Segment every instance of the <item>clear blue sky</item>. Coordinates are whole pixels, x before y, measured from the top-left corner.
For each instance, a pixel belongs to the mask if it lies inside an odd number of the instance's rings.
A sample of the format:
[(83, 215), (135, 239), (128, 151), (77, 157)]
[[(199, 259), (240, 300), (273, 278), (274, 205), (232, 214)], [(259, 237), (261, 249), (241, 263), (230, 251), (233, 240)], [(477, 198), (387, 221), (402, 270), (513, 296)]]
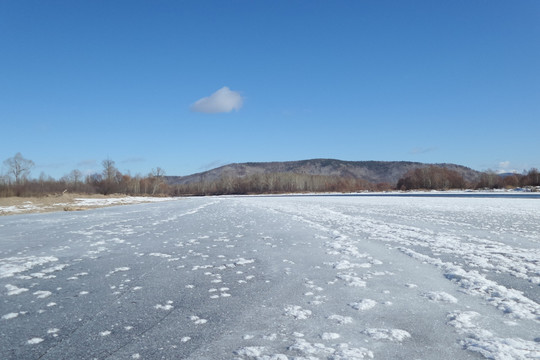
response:
[[(19, 152), (36, 163), (31, 177), (38, 177), (41, 172), (58, 178), (77, 168), (84, 172), (101, 171), (101, 160), (111, 158), (122, 172), (146, 174), (156, 165), (165, 169), (168, 175), (187, 175), (231, 162), (299, 160), (313, 158), (335, 158), (345, 160), (405, 160), (434, 163), (451, 162), (482, 170), (521, 170), (540, 166), (540, 0), (370, 1), (76, 1), (0, 0), (0, 163)], [(237, 97), (218, 104), (217, 111), (200, 111), (218, 90)]]

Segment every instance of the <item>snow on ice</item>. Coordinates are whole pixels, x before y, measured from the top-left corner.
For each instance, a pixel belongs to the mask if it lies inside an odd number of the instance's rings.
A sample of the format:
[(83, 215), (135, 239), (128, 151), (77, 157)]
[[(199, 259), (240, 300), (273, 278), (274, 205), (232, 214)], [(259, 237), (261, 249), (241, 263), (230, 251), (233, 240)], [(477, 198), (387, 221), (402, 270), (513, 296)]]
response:
[(160, 358), (262, 360), (344, 360), (401, 358), (408, 359), (539, 359), (540, 355), (540, 199), (519, 198), (358, 196), (271, 196), (186, 198), (176, 201), (94, 210), (90, 212), (7, 216), (0, 218), (0, 301), (2, 308), (0, 323), (0, 359), (113, 358), (156, 359)]

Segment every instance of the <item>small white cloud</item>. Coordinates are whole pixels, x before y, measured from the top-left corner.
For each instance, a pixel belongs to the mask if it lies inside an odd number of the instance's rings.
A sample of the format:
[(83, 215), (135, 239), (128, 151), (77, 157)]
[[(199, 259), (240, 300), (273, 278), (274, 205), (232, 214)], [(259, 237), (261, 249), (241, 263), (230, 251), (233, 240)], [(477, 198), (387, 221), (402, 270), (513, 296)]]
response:
[(243, 104), (243, 98), (238, 92), (231, 90), (225, 86), (218, 90), (210, 96), (202, 98), (195, 102), (190, 108), (193, 112), (212, 113), (223, 113), (230, 112), (233, 110), (239, 110)]
[(498, 163), (498, 168), (496, 172), (500, 174), (507, 173), (517, 173), (519, 172), (515, 169), (511, 168), (511, 166), (513, 166), (510, 161), (503, 161)]

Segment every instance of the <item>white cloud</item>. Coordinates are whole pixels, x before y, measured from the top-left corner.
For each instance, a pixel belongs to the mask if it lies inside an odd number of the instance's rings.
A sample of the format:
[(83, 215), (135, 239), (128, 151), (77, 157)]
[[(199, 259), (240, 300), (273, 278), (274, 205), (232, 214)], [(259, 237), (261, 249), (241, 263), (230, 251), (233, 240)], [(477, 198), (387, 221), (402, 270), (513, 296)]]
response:
[(510, 161), (501, 161), (503, 162), (499, 162), (498, 166), (497, 173), (501, 174), (506, 173), (517, 173), (517, 171), (516, 169), (512, 169), (511, 166), (512, 166)]
[(195, 102), (190, 108), (192, 111), (206, 113), (223, 113), (230, 112), (233, 110), (239, 110), (243, 104), (243, 98), (238, 92), (230, 90), (229, 88), (225, 86), (218, 90), (210, 96), (202, 98)]

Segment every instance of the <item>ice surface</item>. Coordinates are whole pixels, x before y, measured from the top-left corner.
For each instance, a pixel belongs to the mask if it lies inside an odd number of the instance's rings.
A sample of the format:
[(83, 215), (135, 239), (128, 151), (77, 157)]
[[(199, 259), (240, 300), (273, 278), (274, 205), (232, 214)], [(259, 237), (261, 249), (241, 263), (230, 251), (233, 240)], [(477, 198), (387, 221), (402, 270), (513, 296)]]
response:
[(326, 359), (331, 360), (382, 359), (540, 359), (540, 200), (505, 198), (430, 198), (339, 196), (259, 196), (255, 197), (210, 197), (96, 210), (91, 212), (20, 215), (0, 218), (0, 359), (108, 358), (113, 359), (230, 359), (279, 360)]

